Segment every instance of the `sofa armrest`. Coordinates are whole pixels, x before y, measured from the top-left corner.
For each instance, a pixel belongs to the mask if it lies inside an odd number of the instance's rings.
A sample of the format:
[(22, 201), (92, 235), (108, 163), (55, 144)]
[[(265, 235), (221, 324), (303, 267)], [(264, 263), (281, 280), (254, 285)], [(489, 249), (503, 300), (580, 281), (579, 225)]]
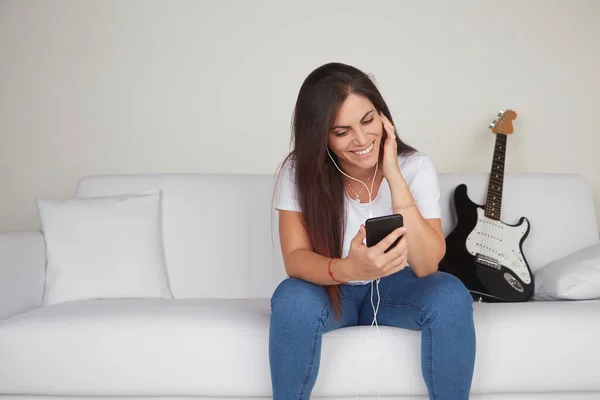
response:
[(40, 231), (32, 231), (28, 232), (16, 232), (0, 233), (0, 321), (14, 315), (40, 307), (42, 303), (45, 280), (45, 267), (46, 261), (44, 237)]

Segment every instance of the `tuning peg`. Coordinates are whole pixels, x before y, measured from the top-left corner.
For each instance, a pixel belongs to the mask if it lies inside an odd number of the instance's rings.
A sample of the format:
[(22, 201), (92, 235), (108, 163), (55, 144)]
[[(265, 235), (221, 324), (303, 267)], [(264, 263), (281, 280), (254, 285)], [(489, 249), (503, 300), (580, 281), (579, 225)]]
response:
[(490, 122), (489, 128), (494, 128), (496, 123), (495, 119), (491, 124)]
[(497, 116), (500, 117), (502, 117), (503, 113), (504, 115), (505, 110), (501, 110), (498, 114)]

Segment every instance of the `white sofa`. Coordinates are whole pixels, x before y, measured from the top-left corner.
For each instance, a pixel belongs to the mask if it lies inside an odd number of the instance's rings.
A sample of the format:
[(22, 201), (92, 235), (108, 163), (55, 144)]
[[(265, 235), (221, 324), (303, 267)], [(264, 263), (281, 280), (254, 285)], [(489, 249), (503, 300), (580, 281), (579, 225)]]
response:
[[(155, 187), (163, 191), (163, 233), (169, 277), (174, 299), (113, 299), (74, 301), (42, 307), (45, 263), (45, 241), (41, 232), (0, 233), (0, 399), (56, 399), (149, 397), (242, 398), (270, 398), (271, 392), (268, 355), (269, 299), (277, 284), (285, 277), (277, 236), (277, 215), (271, 212), (273, 177), (269, 175), (224, 175), (187, 174), (176, 175), (95, 176), (82, 178), (75, 191), (81, 197), (127, 193)], [(584, 301), (537, 301), (515, 304), (474, 303), (477, 338), (477, 356), (471, 399), (534, 399), (600, 399), (600, 300)], [(382, 327), (378, 338), (372, 330), (353, 371), (355, 358), (368, 328), (351, 327), (326, 334), (323, 342), (322, 363), (313, 398), (347, 399), (380, 393), (388, 399), (423, 399), (427, 396), (420, 369), (420, 332)], [(592, 196), (587, 182), (576, 174), (506, 174), (502, 220), (514, 224), (521, 215), (530, 218), (531, 232), (524, 245), (525, 253), (534, 271), (554, 260), (599, 241)], [(453, 225), (450, 198), (454, 186), (467, 182), (472, 200), (483, 203), (488, 174), (440, 174), (445, 232), (449, 232)]]

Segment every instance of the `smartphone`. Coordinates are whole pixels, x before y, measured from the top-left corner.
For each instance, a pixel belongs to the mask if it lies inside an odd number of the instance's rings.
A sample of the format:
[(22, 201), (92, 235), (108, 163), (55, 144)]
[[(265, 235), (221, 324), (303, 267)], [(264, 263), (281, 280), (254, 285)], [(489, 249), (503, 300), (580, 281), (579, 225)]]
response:
[[(370, 247), (374, 246), (391, 233), (398, 228), (403, 227), (403, 218), (401, 214), (392, 214), (389, 215), (367, 219), (365, 223), (366, 233), (366, 238), (367, 246)], [(386, 253), (397, 245), (402, 236), (400, 236), (396, 241), (385, 250)]]

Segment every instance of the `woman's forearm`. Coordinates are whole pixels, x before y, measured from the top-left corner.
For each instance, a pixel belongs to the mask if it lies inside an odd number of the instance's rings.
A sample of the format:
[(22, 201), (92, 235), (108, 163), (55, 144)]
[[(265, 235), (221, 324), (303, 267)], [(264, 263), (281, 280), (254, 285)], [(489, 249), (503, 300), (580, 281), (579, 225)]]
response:
[[(439, 263), (445, 252), (445, 239), (431, 226), (427, 220), (423, 218), (416, 205), (413, 205), (402, 210), (394, 212), (402, 214), (408, 242), (408, 263), (411, 267), (417, 276), (425, 276), (433, 273), (437, 271)], [(388, 182), (391, 191), (392, 203), (393, 207), (399, 207), (409, 205), (415, 201), (406, 182), (403, 177), (400, 175)]]
[(348, 275), (348, 270), (346, 267), (346, 259), (334, 259), (331, 263), (331, 271), (335, 281), (329, 274), (329, 263), (331, 258), (323, 256), (311, 250), (305, 249), (297, 249), (290, 253), (286, 261), (286, 271), (289, 277), (301, 279), (319, 285), (335, 285), (352, 280)]

